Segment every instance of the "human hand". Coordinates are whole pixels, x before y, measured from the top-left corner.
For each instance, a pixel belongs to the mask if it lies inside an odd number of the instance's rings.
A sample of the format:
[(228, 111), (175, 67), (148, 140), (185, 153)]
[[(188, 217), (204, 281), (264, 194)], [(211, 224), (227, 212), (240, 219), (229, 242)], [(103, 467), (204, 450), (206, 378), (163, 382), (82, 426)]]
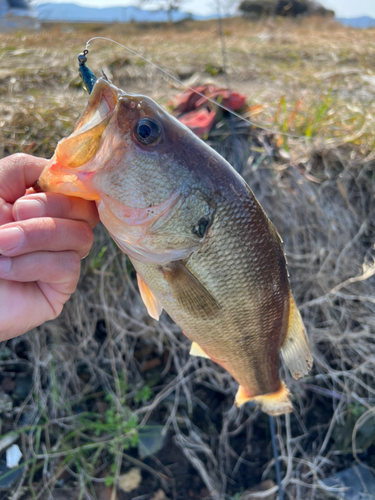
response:
[(47, 161), (43, 159), (23, 154), (16, 154), (0, 160), (0, 340), (5, 340), (22, 334), (39, 325), (58, 316), (61, 312), (64, 305), (76, 288), (80, 273), (80, 259), (88, 254), (93, 242), (92, 228), (98, 223), (98, 214), (94, 202), (53, 193), (35, 193), (29, 189), (39, 177)]

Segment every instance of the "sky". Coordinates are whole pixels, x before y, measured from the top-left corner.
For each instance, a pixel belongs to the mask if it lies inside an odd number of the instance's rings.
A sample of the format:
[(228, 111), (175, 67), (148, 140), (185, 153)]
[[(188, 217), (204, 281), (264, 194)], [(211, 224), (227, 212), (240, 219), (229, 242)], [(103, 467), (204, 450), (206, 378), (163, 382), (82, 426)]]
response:
[[(358, 17), (366, 15), (375, 18), (375, 0), (319, 0), (321, 4), (326, 7), (335, 10), (337, 17)], [(51, 1), (60, 2), (70, 2), (93, 7), (105, 7), (119, 5), (125, 6), (130, 5), (139, 5), (139, 0), (42, 0), (43, 3)], [(205, 15), (213, 13), (216, 9), (214, 0), (185, 0), (182, 10), (198, 14)], [(230, 5), (236, 3), (234, 0), (221, 0), (221, 6)], [(157, 6), (157, 0), (152, 4)], [(158, 3), (163, 3), (162, 0)]]
[(375, 0), (324, 0), (319, 2), (326, 7), (335, 10), (337, 17), (358, 17), (366, 15), (375, 18)]

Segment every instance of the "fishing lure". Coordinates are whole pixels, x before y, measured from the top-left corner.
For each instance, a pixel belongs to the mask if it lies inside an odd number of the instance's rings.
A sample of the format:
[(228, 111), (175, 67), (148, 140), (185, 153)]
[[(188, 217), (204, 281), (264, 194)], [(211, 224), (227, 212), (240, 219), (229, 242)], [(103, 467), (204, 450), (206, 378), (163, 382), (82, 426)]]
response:
[(78, 55), (79, 69), (79, 73), (82, 79), (84, 88), (90, 95), (92, 91), (95, 84), (97, 80), (96, 76), (93, 73), (86, 65), (87, 59), (88, 49), (86, 49)]

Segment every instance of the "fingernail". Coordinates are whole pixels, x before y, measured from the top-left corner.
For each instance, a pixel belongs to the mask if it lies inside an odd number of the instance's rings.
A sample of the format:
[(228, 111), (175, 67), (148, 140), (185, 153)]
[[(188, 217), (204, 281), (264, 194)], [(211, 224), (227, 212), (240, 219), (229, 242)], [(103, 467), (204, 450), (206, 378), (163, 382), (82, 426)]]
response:
[(16, 220), (23, 220), (33, 218), (41, 217), (45, 215), (45, 206), (43, 202), (39, 200), (35, 199), (21, 199), (16, 202), (14, 206), (15, 216)]
[(13, 250), (20, 246), (24, 240), (25, 236), (23, 231), (18, 227), (11, 227), (13, 228), (0, 229), (0, 254)]
[(0, 275), (1, 275), (10, 271), (11, 265), (11, 260), (9, 257), (5, 257), (1, 256), (0, 259)]

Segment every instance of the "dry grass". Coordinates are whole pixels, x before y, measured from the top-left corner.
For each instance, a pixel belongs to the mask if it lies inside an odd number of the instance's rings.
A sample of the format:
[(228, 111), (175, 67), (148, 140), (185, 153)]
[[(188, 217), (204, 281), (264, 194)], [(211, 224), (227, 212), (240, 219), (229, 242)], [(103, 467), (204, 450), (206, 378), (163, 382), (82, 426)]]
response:
[[(373, 31), (354, 31), (326, 21), (268, 21), (264, 25), (229, 19), (225, 25), (232, 87), (250, 96), (251, 120), (297, 137), (276, 136), (274, 141), (285, 150), (276, 160), (266, 135), (259, 135), (257, 148), (242, 135), (239, 145), (245, 162), (243, 174), (284, 239), (293, 291), (302, 312), (314, 352), (314, 369), (310, 376), (296, 383), (285, 370), (284, 376), (295, 397), (293, 415), (276, 419), (284, 488), (290, 499), (327, 498), (320, 481), (357, 460), (375, 468), (370, 455), (375, 443), (364, 438), (374, 427), (375, 397), (375, 315), (374, 276), (375, 165), (373, 124), (375, 87)], [(209, 361), (188, 357), (189, 346), (178, 327), (164, 314), (159, 324), (148, 317), (134, 284), (134, 274), (127, 260), (99, 226), (91, 255), (85, 261), (79, 288), (59, 319), (8, 343), (1, 361), (3, 376), (33, 378), (29, 395), (4, 418), (3, 433), (15, 429), (21, 434), (27, 467), (15, 491), (4, 492), (4, 499), (54, 498), (59, 489), (71, 488), (76, 499), (100, 498), (97, 486), (107, 475), (113, 481), (138, 460), (135, 451), (123, 451), (130, 433), (136, 434), (138, 426), (157, 422), (174, 433), (174, 442), (205, 484), (212, 500), (239, 498), (243, 490), (274, 474), (267, 418), (252, 407), (232, 408), (236, 385), (229, 375)], [(4, 155), (23, 151), (49, 157), (59, 139), (68, 134), (87, 99), (78, 85), (76, 57), (91, 36), (108, 36), (128, 45), (190, 84), (208, 80), (224, 85), (223, 75), (212, 76), (205, 70), (222, 66), (216, 23), (208, 22), (167, 27), (97, 26), (51, 27), (41, 33), (0, 36), (1, 80), (0, 146)], [(89, 64), (96, 73), (100, 67), (127, 91), (144, 92), (164, 104), (181, 89), (161, 74), (110, 43), (92, 43)], [(149, 458), (143, 464), (145, 478), (153, 477), (173, 500), (189, 498), (186, 491), (179, 490), (172, 467), (163, 467), (157, 459)], [(233, 161), (230, 138), (223, 142), (215, 138), (211, 144)], [(139, 391), (150, 386), (152, 398)], [(65, 44), (55, 42), (64, 35)], [(242, 500), (251, 496), (243, 492)]]

